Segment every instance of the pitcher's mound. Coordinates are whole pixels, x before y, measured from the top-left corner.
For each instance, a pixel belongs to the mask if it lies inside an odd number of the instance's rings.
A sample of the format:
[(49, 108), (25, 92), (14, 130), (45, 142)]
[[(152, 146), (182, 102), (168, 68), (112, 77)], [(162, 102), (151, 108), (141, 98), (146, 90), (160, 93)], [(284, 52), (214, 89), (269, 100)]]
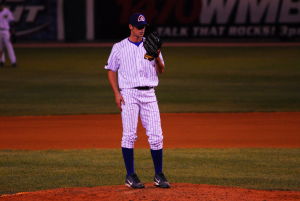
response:
[(85, 201), (135, 201), (139, 200), (148, 201), (174, 201), (178, 200), (183, 201), (189, 200), (218, 201), (270, 201), (268, 200), (277, 201), (293, 201), (300, 200), (300, 191), (274, 191), (252, 190), (233, 187), (227, 187), (206, 185), (179, 183), (174, 183), (170, 189), (162, 189), (154, 187), (152, 184), (146, 184), (146, 189), (130, 189), (124, 185), (112, 186), (105, 186), (86, 188), (88, 187), (80, 188), (65, 188), (32, 192), (21, 193), (10, 195), (4, 195), (0, 197), (0, 201), (10, 201), (14, 200), (23, 201)]

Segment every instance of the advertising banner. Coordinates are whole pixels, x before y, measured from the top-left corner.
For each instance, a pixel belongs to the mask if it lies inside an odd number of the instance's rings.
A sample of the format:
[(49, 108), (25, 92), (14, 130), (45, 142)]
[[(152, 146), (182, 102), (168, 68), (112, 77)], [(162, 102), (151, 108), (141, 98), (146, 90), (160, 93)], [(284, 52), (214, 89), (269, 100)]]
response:
[(294, 39), (299, 39), (300, 35), (300, 0), (117, 0), (113, 1), (95, 1), (96, 31), (96, 39), (121, 38), (128, 34), (128, 19), (131, 13), (136, 12), (143, 12), (146, 16), (151, 26), (155, 28), (162, 37), (172, 39), (186, 39), (191, 38), (195, 39), (216, 38), (262, 38), (285, 39), (289, 40)]
[(56, 40), (57, 38), (56, 10), (57, 8), (56, 4), (56, 0), (6, 0), (5, 6), (11, 10), (14, 15), (15, 19), (15, 28), (17, 39), (18, 41), (23, 40)]
[(74, 1), (68, 0), (7, 0), (6, 5), (14, 14), (16, 21), (16, 26), (17, 37), (19, 41), (32, 41), (36, 40), (43, 41), (77, 41), (94, 40), (101, 41), (121, 39), (129, 35), (128, 22), (129, 16), (135, 12), (140, 12), (144, 13), (150, 26), (149, 29), (156, 30), (163, 38), (172, 40), (207, 39), (265, 39), (294, 41), (300, 39), (300, 0), (100, 0), (78, 0)]

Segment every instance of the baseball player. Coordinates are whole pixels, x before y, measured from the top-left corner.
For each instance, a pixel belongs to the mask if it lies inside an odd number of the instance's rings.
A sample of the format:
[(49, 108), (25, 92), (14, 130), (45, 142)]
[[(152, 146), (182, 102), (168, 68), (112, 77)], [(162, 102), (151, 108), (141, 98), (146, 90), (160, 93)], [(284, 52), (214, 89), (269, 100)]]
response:
[(151, 155), (153, 160), (155, 172), (154, 181), (155, 186), (163, 188), (171, 187), (162, 170), (163, 162), (163, 139), (160, 116), (157, 100), (155, 93), (155, 88), (158, 84), (158, 73), (164, 72), (164, 61), (159, 49), (155, 50), (158, 53), (156, 58), (150, 59), (146, 59), (145, 40), (144, 35), (147, 24), (145, 16), (140, 13), (136, 13), (130, 16), (129, 22), (130, 36), (113, 45), (108, 61), (104, 68), (108, 70), (108, 79), (114, 93), (116, 103), (121, 112), (123, 131), (121, 144), (124, 161), (127, 173), (125, 181), (125, 185), (132, 188), (144, 188), (144, 184), (139, 179), (134, 168), (134, 143), (137, 138), (137, 130), (138, 118), (140, 117), (142, 124), (146, 131), (151, 150)]
[(15, 67), (17, 66), (15, 53), (10, 39), (11, 35), (10, 30), (11, 32), (10, 27), (11, 23), (14, 21), (14, 17), (13, 15), (9, 9), (4, 7), (4, 3), (0, 3), (0, 52), (3, 54), (0, 54), (0, 67), (3, 67), (5, 62), (5, 58), (4, 49), (6, 49), (11, 62), (11, 64), (14, 68)]

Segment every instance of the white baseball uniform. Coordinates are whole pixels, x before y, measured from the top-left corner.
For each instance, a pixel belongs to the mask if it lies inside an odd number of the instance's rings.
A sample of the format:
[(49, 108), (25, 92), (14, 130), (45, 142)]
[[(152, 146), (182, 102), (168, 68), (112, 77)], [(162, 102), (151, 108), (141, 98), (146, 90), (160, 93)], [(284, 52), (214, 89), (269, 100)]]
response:
[[(134, 148), (134, 143), (137, 138), (137, 131), (138, 117), (140, 116), (143, 127), (145, 128), (151, 150), (158, 150), (163, 148), (163, 137), (162, 133), (160, 115), (154, 88), (147, 90), (141, 90), (134, 88), (143, 86), (154, 87), (158, 86), (158, 77), (156, 69), (156, 64), (154, 60), (150, 61), (143, 58), (146, 52), (143, 46), (143, 42), (138, 46), (134, 44), (127, 38), (115, 44), (114, 44), (105, 69), (118, 72), (118, 84), (121, 91), (121, 94), (124, 100), (125, 104), (122, 104), (122, 112), (121, 112), (123, 128), (122, 147), (127, 148)], [(159, 56), (163, 63), (163, 58), (161, 54)]]
[[(10, 24), (13, 20), (14, 22), (14, 17), (10, 10), (8, 8), (4, 8), (1, 12), (0, 10), (0, 50), (2, 50), (6, 49), (8, 53), (8, 55), (12, 64), (15, 64), (16, 62), (16, 58), (15, 54), (10, 38)], [(3, 54), (1, 58), (1, 62), (5, 63), (5, 56), (3, 51)]]

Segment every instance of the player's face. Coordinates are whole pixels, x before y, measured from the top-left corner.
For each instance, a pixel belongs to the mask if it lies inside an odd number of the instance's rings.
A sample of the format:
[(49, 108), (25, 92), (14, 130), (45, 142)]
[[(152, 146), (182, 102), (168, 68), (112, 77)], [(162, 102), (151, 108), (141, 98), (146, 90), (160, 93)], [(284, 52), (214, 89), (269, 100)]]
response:
[(134, 36), (137, 37), (143, 37), (145, 33), (145, 28), (146, 30), (145, 26), (138, 27), (132, 26), (132, 29), (131, 29)]

